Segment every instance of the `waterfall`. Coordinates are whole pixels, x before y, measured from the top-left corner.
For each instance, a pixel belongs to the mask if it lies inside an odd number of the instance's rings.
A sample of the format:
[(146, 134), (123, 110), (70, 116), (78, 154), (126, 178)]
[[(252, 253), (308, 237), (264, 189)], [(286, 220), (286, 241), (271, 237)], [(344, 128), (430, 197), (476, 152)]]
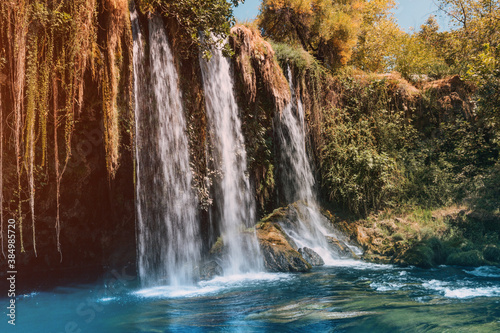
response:
[(301, 100), (295, 94), (295, 90), (293, 85), (290, 67), (287, 67), (287, 74), (292, 97), (290, 102), (278, 116), (276, 129), (280, 146), (280, 150), (278, 153), (280, 161), (279, 171), (280, 171), (283, 194), (286, 203), (291, 203), (300, 200), (304, 200), (312, 204), (316, 202), (313, 188), (315, 182), (307, 154), (306, 145), (306, 132), (303, 106)]
[(228, 259), (224, 270), (225, 274), (235, 274), (258, 270), (262, 269), (260, 254), (255, 232), (245, 229), (254, 225), (255, 221), (255, 204), (252, 197), (247, 172), (246, 153), (237, 104), (234, 96), (230, 65), (228, 59), (224, 57), (221, 51), (214, 49), (210, 61), (200, 57), (205, 95), (211, 148), (211, 156), (215, 167), (220, 173), (220, 178), (216, 180), (215, 186), (216, 208), (216, 217), (220, 222), (221, 233), (224, 244), (227, 248)]
[(298, 225), (292, 226), (284, 226), (285, 232), (293, 239), (299, 248), (306, 247), (311, 248), (321, 256), (326, 264), (333, 264), (339, 255), (332, 250), (328, 240), (339, 240), (354, 252), (359, 253), (359, 249), (349, 243), (346, 237), (340, 232), (332, 227), (321, 214), (314, 188), (314, 178), (306, 148), (306, 133), (304, 109), (300, 97), (296, 96), (290, 67), (288, 65), (287, 74), (292, 97), (290, 103), (282, 110), (281, 114), (275, 114), (275, 125), (279, 147), (278, 155), (280, 162), (279, 173), (282, 186), (284, 200), (288, 204), (301, 200), (296, 206), (298, 211)]
[(198, 203), (191, 187), (192, 176), (189, 164), (189, 148), (180, 90), (178, 88), (178, 77), (162, 20), (158, 17), (149, 18), (149, 56), (150, 70), (148, 74), (145, 67), (146, 59), (144, 37), (141, 32), (137, 13), (134, 9), (131, 14), (133, 33), (133, 58), (136, 130), (136, 200), (137, 222), (138, 268), (140, 279), (144, 286), (164, 284), (177, 285), (194, 283), (195, 275), (194, 269), (200, 260), (201, 241), (197, 211)]

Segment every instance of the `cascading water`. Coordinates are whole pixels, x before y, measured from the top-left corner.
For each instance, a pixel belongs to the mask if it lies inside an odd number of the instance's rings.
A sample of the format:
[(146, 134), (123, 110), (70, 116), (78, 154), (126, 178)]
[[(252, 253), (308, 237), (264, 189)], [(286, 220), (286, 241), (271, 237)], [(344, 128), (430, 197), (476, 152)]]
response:
[(314, 189), (314, 178), (307, 154), (306, 145), (306, 132), (303, 106), (300, 98), (296, 96), (290, 67), (288, 67), (287, 72), (292, 98), (290, 102), (275, 119), (276, 129), (279, 144), (280, 174), (284, 200), (288, 204), (301, 200), (296, 206), (298, 211), (298, 224), (291, 229), (290, 225), (283, 227), (288, 235), (293, 238), (299, 248), (306, 247), (311, 248), (321, 256), (326, 264), (334, 264), (339, 255), (338, 253), (333, 253), (329, 244), (328, 238), (341, 241), (352, 250), (359, 253), (359, 249), (347, 242), (347, 238), (327, 224), (319, 209)]
[(221, 178), (215, 183), (217, 217), (220, 221), (221, 233), (228, 252), (228, 260), (224, 268), (225, 275), (235, 274), (262, 270), (262, 264), (257, 241), (254, 231), (244, 231), (255, 223), (255, 206), (251, 193), (247, 172), (246, 153), (237, 106), (233, 91), (233, 85), (229, 61), (225, 58), (220, 50), (213, 50), (211, 60), (200, 58), (207, 110), (207, 117), (212, 149), (211, 154), (215, 167), (221, 174)]
[(138, 269), (142, 284), (146, 286), (164, 284), (177, 285), (194, 283), (195, 276), (194, 267), (200, 262), (200, 235), (197, 211), (198, 203), (191, 187), (192, 174), (189, 165), (189, 155), (188, 142), (180, 92), (178, 88), (178, 77), (162, 21), (157, 17), (152, 17), (149, 21), (149, 52), (150, 72), (148, 76), (144, 66), (146, 59), (143, 38), (136, 10), (131, 13), (133, 33), (134, 76), (136, 131), (136, 201), (137, 217)]

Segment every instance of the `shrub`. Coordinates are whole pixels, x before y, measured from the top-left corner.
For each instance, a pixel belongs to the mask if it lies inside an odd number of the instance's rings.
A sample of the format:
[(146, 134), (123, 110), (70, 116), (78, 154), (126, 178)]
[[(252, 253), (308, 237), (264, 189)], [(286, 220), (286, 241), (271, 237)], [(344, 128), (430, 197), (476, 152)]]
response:
[(484, 259), (481, 252), (477, 250), (472, 250), (468, 251), (455, 253), (450, 255), (446, 261), (446, 264), (450, 265), (465, 266), (474, 266), (472, 267), (480, 266), (484, 264)]

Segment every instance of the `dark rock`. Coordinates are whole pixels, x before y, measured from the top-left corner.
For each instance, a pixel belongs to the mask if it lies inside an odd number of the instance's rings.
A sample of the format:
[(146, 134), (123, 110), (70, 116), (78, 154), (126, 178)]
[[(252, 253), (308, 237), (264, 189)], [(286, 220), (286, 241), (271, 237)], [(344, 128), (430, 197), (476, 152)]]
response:
[(288, 237), (277, 223), (267, 222), (262, 222), (257, 227), (257, 234), (266, 269), (273, 272), (302, 272), (309, 271), (312, 267), (302, 256), (299, 252), (292, 247), (288, 240)]
[(298, 251), (307, 262), (312, 266), (323, 266), (324, 262), (320, 255), (318, 254), (313, 250), (307, 247), (305, 247), (298, 250)]
[(485, 247), (483, 251), (483, 255), (486, 260), (497, 263), (498, 262), (500, 262), (500, 250), (497, 246), (490, 244), (486, 246)]
[(213, 278), (216, 276), (221, 275), (223, 274), (223, 270), (222, 268), (216, 261), (212, 260), (203, 264), (200, 270), (200, 280), (208, 280)]

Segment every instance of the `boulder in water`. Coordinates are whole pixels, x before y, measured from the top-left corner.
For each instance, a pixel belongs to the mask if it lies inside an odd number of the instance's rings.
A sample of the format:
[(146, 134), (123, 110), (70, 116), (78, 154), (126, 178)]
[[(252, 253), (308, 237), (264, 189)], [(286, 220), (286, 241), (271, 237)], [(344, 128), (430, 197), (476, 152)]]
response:
[(313, 250), (307, 247), (305, 247), (298, 250), (298, 251), (307, 262), (313, 266), (323, 266), (324, 262), (320, 255)]
[(277, 223), (267, 222), (262, 222), (257, 227), (257, 235), (263, 258), (266, 269), (273, 272), (302, 272), (309, 271), (312, 267), (295, 248), (294, 249), (288, 240), (288, 237)]
[(214, 259), (203, 264), (200, 270), (200, 280), (209, 280), (215, 277), (216, 276), (224, 274), (223, 273), (223, 269)]

